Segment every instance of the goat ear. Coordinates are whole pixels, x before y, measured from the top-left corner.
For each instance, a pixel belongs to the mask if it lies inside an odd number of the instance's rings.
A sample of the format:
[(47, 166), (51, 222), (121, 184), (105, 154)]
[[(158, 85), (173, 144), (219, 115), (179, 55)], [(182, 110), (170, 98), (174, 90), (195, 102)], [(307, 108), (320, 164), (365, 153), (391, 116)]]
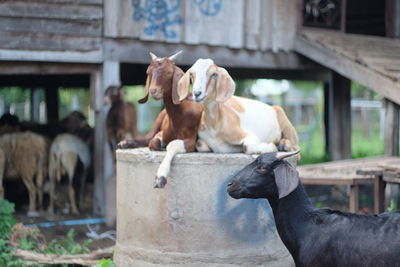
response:
[(218, 70), (218, 77), (216, 85), (216, 90), (217, 94), (216, 99), (217, 102), (224, 102), (228, 100), (234, 93), (235, 89), (235, 84), (233, 80), (227, 71), (223, 68), (219, 67)]
[(190, 73), (190, 68), (180, 79), (178, 83), (177, 90), (177, 94), (179, 98), (179, 102), (180, 101), (184, 100), (187, 96), (189, 91)]
[(179, 68), (175, 66), (174, 67), (174, 71), (172, 83), (172, 99), (173, 103), (177, 105), (180, 104), (181, 100), (181, 98), (178, 91), (178, 83), (184, 74), (182, 70)]
[(149, 73), (147, 76), (145, 87), (145, 92), (146, 96), (141, 99), (137, 101), (141, 104), (142, 104), (146, 103), (148, 99), (149, 95), (149, 88), (151, 80), (151, 76)]
[(278, 190), (279, 195), (279, 199), (280, 199), (288, 195), (296, 189), (299, 183), (299, 177), (298, 173), (294, 167), (288, 163), (285, 163), (278, 166), (274, 169), (275, 180)]

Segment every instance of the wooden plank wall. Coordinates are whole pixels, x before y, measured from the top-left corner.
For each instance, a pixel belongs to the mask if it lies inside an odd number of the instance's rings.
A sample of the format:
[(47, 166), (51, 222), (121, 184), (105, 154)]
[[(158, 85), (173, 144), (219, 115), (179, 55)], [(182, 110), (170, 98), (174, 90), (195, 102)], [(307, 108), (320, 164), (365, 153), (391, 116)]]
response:
[(78, 51), (83, 52), (101, 50), (102, 45), (103, 23), (103, 0), (32, 0), (28, 1), (18, 0), (1, 0), (0, 5), (0, 49), (32, 50), (55, 51)]
[[(112, 0), (104, 0), (105, 12), (104, 17), (105, 37), (133, 38), (141, 40), (198, 45), (198, 44), (234, 48), (244, 48), (252, 50), (259, 50), (288, 51), (292, 49), (298, 18), (298, 1), (288, 0), (237, 0), (233, 1), (223, 0), (190, 0), (184, 1), (174, 0), (158, 1), (167, 5), (155, 9), (151, 9), (152, 0), (122, 0), (118, 1)], [(154, 10), (167, 15), (158, 17)]]

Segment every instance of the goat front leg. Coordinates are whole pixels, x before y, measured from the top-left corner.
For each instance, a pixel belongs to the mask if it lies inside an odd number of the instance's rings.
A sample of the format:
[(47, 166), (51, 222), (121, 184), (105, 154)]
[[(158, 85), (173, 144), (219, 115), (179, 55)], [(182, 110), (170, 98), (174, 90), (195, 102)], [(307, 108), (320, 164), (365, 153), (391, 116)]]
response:
[(37, 190), (33, 180), (34, 178), (33, 176), (29, 176), (25, 175), (21, 177), (28, 191), (29, 197), (29, 209), (27, 215), (30, 217), (35, 217), (39, 216), (39, 214), (36, 209), (36, 202)]
[(167, 183), (167, 179), (170, 169), (171, 163), (175, 155), (179, 153), (184, 153), (188, 151), (193, 151), (195, 146), (195, 141), (190, 142), (186, 140), (177, 139), (172, 141), (167, 145), (166, 150), (167, 150), (166, 155), (163, 160), (158, 169), (157, 174), (155, 180), (154, 188), (164, 188), (166, 183)]
[(257, 136), (253, 135), (247, 135), (246, 137), (242, 139), (241, 143), (243, 147), (243, 152), (247, 154), (259, 154), (263, 153), (276, 152), (277, 148), (275, 144), (273, 143), (269, 143), (261, 142)]

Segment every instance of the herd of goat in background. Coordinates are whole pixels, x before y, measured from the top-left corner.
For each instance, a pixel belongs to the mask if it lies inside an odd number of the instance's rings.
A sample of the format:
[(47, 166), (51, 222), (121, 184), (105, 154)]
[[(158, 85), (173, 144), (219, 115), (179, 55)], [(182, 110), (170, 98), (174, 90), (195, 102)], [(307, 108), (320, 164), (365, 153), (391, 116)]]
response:
[[(79, 206), (83, 206), (86, 182), (89, 175), (93, 176), (94, 130), (87, 122), (85, 116), (80, 112), (74, 111), (57, 123), (47, 125), (31, 122), (22, 122), (14, 115), (7, 113), (0, 118), (0, 197), (4, 197), (3, 179), (22, 179), (28, 192), (29, 198), (28, 216), (37, 216), (43, 208), (43, 196), (46, 191), (49, 195), (48, 208), (49, 214), (54, 214), (55, 206), (65, 213), (79, 214)], [(136, 112), (133, 105), (125, 101), (123, 87), (109, 87), (105, 93), (106, 103), (111, 104), (106, 121), (108, 140), (111, 148), (115, 149), (118, 141), (137, 135), (136, 122)], [(62, 194), (56, 193), (57, 184), (61, 181), (66, 176), (68, 201), (62, 198)]]
[[(169, 57), (158, 57), (151, 53), (151, 62), (147, 70), (147, 78), (145, 86), (146, 96), (138, 102), (144, 104), (150, 96), (157, 100), (163, 100), (165, 108), (161, 111), (155, 120), (152, 129), (143, 137), (138, 137), (136, 122), (136, 111), (134, 105), (126, 101), (124, 89), (120, 86), (109, 86), (105, 92), (105, 103), (111, 105), (106, 119), (107, 139), (113, 154), (113, 160), (115, 164), (115, 149), (123, 148), (149, 147), (150, 151), (166, 149), (167, 153), (156, 174), (155, 188), (163, 188), (166, 184), (172, 160), (177, 153), (198, 151), (203, 152), (209, 151), (230, 153), (235, 152), (243, 152), (248, 154), (272, 152), (277, 150), (294, 151), (298, 149), (298, 140), (296, 132), (281, 107), (270, 106), (258, 101), (234, 96), (235, 84), (226, 69), (217, 66), (211, 59), (199, 59), (185, 74), (174, 62), (178, 53)], [(63, 176), (67, 177), (68, 185), (69, 211), (75, 214), (79, 214), (78, 203), (83, 201), (85, 186), (88, 174), (93, 172), (93, 129), (87, 124), (85, 116), (81, 112), (74, 111), (56, 125), (44, 125), (28, 122), (19, 122), (18, 118), (10, 114), (4, 114), (0, 121), (0, 197), (4, 197), (3, 178), (21, 178), (28, 191), (29, 199), (29, 215), (37, 215), (43, 207), (43, 191), (49, 194), (48, 212), (52, 214), (57, 197), (55, 189)], [(189, 92), (189, 83), (193, 82), (193, 92)], [(264, 118), (264, 123), (259, 123), (260, 117)], [(79, 188), (78, 194), (74, 191)]]

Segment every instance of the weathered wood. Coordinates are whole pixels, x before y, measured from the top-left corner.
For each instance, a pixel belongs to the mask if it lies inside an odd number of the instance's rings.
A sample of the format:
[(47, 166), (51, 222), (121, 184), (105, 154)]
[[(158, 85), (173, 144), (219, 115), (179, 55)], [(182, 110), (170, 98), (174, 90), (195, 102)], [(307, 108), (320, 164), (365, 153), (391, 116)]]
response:
[(385, 189), (385, 183), (383, 180), (383, 174), (379, 176), (377, 175), (376, 174), (374, 181), (374, 213), (377, 214), (384, 212), (385, 208), (385, 193), (384, 195)]
[(63, 51), (67, 50), (83, 52), (97, 51), (101, 51), (102, 45), (102, 41), (100, 37), (82, 37), (70, 36), (55, 34), (50, 35), (42, 33), (26, 33), (22, 35), (18, 32), (10, 32), (0, 31), (0, 49), (19, 49), (32, 50), (55, 51)]
[(38, 253), (33, 251), (29, 251), (20, 249), (16, 249), (13, 253), (13, 255), (24, 260), (28, 264), (49, 264), (53, 265), (64, 264), (74, 264), (86, 266), (90, 266), (94, 265), (103, 258), (112, 258), (114, 247), (108, 247), (110, 248), (99, 249), (90, 253), (86, 254), (65, 255), (47, 254)]
[(95, 112), (94, 146), (94, 179), (93, 212), (96, 214), (105, 215), (105, 192), (104, 169), (104, 144), (106, 139), (105, 130), (105, 120), (106, 116), (105, 112), (103, 108), (103, 99), (102, 74), (100, 70), (96, 71), (91, 74), (90, 91), (92, 99), (92, 106)]
[(249, 49), (258, 49), (260, 46), (260, 40), (261, 34), (260, 36), (261, 26), (261, 12), (259, 12), (261, 9), (261, 0), (255, 0), (251, 1), (246, 1), (245, 8), (245, 27), (244, 31), (245, 37), (244, 39), (245, 43), (245, 47)]
[(357, 213), (359, 209), (359, 197), (358, 199), (359, 191), (359, 186), (357, 185), (351, 185), (350, 188), (349, 206), (349, 211), (353, 213)]
[(262, 13), (261, 17), (260, 46), (261, 50), (264, 51), (271, 49), (272, 45), (273, 32), (273, 28), (274, 10), (273, 11), (274, 4), (276, 0), (265, 0), (261, 2), (261, 7)]
[(389, 37), (400, 37), (400, 0), (386, 0), (385, 4), (386, 4), (385, 20), (386, 30), (386, 35)]
[[(119, 15), (119, 1), (111, 0), (104, 0), (104, 35), (107, 37), (117, 37), (119, 32), (118, 31), (118, 21), (119, 17), (121, 20), (129, 17), (123, 16), (121, 19)], [(125, 36), (125, 34), (121, 33), (120, 36)], [(125, 23), (122, 20), (121, 23)], [(133, 36), (131, 37), (135, 37), (137, 36)]]
[(32, 18), (54, 19), (77, 20), (102, 20), (103, 16), (103, 8), (100, 6), (86, 6), (81, 4), (75, 3), (66, 4), (62, 5), (27, 1), (20, 2), (18, 1), (2, 1), (0, 4), (0, 17)]
[(82, 64), (66, 63), (32, 62), (0, 62), (0, 72), (2, 75), (13, 74), (11, 75), (20, 74), (42, 74), (40, 75), (49, 74), (80, 74), (85, 73), (89, 74), (98, 68), (98, 66), (93, 64)]
[(299, 14), (295, 3), (293, 3), (297, 1), (287, 0), (280, 0), (273, 2), (275, 3), (274, 10), (273, 29), (271, 33), (272, 35), (272, 50), (275, 51), (283, 50), (285, 51), (289, 51), (293, 49), (293, 45), (296, 33), (296, 28)]
[(84, 5), (82, 4), (89, 5), (101, 5), (103, 4), (103, 0), (33, 0), (36, 2), (53, 3), (57, 3), (74, 4), (79, 4)]
[(28, 61), (61, 62), (84, 63), (101, 63), (103, 57), (102, 50), (98, 50), (85, 52), (69, 51), (50, 51), (28, 50), (4, 49), (0, 49), (0, 60), (7, 61)]
[(95, 21), (89, 20), (51, 20), (47, 19), (25, 18), (0, 17), (0, 30), (6, 31), (17, 32), (45, 33), (54, 34), (65, 34), (87, 36), (101, 36), (102, 32), (102, 20), (96, 20)]
[[(359, 43), (364, 43), (364, 46), (369, 45), (371, 46), (376, 44), (375, 51), (383, 49), (378, 45), (385, 45), (387, 51), (392, 50), (388, 47), (395, 47), (400, 50), (400, 42), (395, 40), (388, 40), (383, 38), (373, 37), (368, 37), (357, 35), (346, 35), (337, 33), (325, 32), (313, 32), (312, 34), (308, 31), (297, 35), (295, 42), (295, 51), (296, 51), (329, 68), (350, 79), (358, 82), (365, 86), (370, 88), (385, 97), (397, 103), (400, 103), (400, 94), (397, 93), (400, 89), (400, 83), (392, 73), (386, 72), (385, 75), (373, 69), (368, 65), (359, 60), (363, 58), (359, 54), (359, 50), (354, 50), (353, 56), (349, 58), (348, 54), (344, 55), (348, 49), (347, 45), (343, 45), (341, 52), (334, 49), (329, 44), (336, 43), (347, 40), (346, 38), (351, 38), (351, 41), (355, 40)], [(323, 41), (326, 35), (330, 35), (328, 43)], [(345, 42), (347, 44), (352, 42)]]
[(214, 59), (215, 63), (222, 66), (234, 67), (251, 68), (286, 69), (290, 70), (297, 69), (307, 69), (311, 68), (318, 69), (318, 66), (304, 57), (292, 52), (284, 52), (274, 53), (270, 51), (263, 52), (259, 51), (252, 51), (244, 49), (239, 50), (222, 47), (211, 47), (204, 45), (198, 45), (194, 46), (182, 44), (172, 44), (156, 42), (139, 42), (131, 40), (114, 40), (106, 39), (104, 45), (104, 59), (114, 61), (148, 64), (149, 60), (149, 52), (152, 52), (159, 56), (166, 56), (171, 55), (180, 50), (184, 51), (177, 59), (177, 64), (190, 66), (200, 57), (208, 57)]
[[(162, 7), (149, 9), (150, 2), (138, 1), (139, 6), (135, 8), (130, 0), (113, 1), (105, 0), (105, 35), (111, 37), (137, 38), (141, 40), (154, 41), (162, 41), (168, 43), (202, 44), (235, 48), (260, 49), (264, 51), (274, 49), (274, 51), (288, 51), (292, 48), (297, 19), (296, 1), (286, 0), (258, 0), (252, 1), (238, 0), (227, 2), (222, 0), (220, 5), (216, 3), (211, 3), (207, 6), (207, 1), (177, 1), (178, 5), (177, 9), (171, 8), (171, 2), (167, 2), (166, 11)], [(154, 12), (165, 12), (164, 17), (160, 19)], [(169, 35), (170, 31), (174, 34)]]
[(325, 152), (329, 154), (331, 151), (331, 146), (332, 148), (331, 141), (331, 128), (330, 120), (331, 122), (331, 117), (330, 117), (332, 112), (330, 110), (332, 107), (329, 102), (331, 98), (330, 96), (330, 92), (331, 72), (330, 74), (329, 81), (325, 81), (324, 84), (324, 127), (325, 147)]
[(385, 102), (385, 118), (384, 137), (385, 155), (390, 156), (397, 156), (399, 153), (399, 114), (400, 110), (398, 105), (388, 100), (384, 100)]
[(351, 157), (351, 111), (350, 80), (349, 80), (335, 72), (332, 75), (331, 85), (329, 89), (329, 126), (330, 131), (329, 137), (330, 151), (333, 160), (347, 159)]

